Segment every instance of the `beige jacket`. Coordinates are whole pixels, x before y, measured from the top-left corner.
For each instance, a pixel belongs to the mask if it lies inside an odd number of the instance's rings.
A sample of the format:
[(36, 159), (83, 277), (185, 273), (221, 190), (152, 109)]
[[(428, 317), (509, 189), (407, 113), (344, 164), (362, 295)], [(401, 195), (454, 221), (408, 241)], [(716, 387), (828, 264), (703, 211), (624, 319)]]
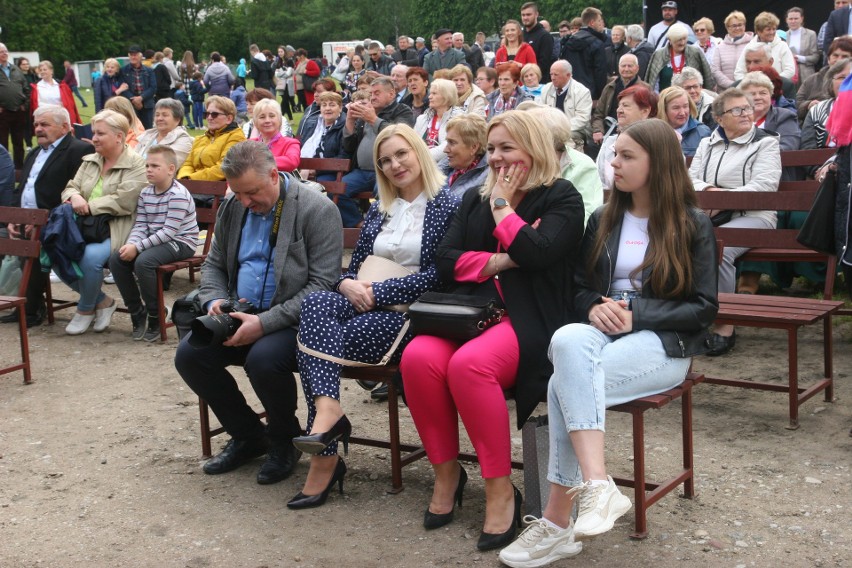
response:
[(89, 197), (102, 173), (104, 160), (100, 154), (95, 153), (85, 156), (74, 178), (68, 183), (61, 196), (63, 202), (68, 200), (74, 195), (80, 195), (88, 201), (91, 215), (109, 214), (114, 216), (110, 223), (111, 250), (115, 251), (125, 243), (131, 231), (135, 216), (138, 198), (142, 188), (147, 184), (145, 169), (145, 161), (125, 144), (125, 148), (115, 165), (103, 177), (102, 196), (89, 201)]

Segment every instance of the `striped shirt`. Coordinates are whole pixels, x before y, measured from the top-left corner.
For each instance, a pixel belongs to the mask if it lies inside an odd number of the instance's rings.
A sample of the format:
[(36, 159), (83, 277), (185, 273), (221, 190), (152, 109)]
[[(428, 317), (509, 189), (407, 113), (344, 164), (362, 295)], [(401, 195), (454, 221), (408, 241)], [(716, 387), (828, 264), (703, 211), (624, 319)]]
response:
[(188, 190), (177, 181), (173, 181), (171, 187), (161, 194), (157, 194), (153, 185), (149, 185), (142, 190), (138, 199), (135, 222), (127, 242), (135, 245), (139, 252), (172, 241), (183, 243), (193, 248), (197, 248), (198, 228), (194, 202)]

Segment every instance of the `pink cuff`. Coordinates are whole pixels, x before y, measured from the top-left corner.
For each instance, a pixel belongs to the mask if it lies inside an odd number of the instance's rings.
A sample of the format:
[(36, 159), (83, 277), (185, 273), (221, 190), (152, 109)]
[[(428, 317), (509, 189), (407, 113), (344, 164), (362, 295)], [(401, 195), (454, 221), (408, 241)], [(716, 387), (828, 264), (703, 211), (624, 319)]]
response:
[(491, 276), (482, 276), (482, 273), (490, 259), (493, 253), (474, 251), (469, 251), (462, 254), (457, 261), (454, 270), (454, 276), (457, 282), (475, 282), (480, 283), (488, 280)]
[(512, 213), (500, 222), (492, 233), (498, 240), (504, 250), (508, 249), (521, 229), (528, 224), (516, 213)]

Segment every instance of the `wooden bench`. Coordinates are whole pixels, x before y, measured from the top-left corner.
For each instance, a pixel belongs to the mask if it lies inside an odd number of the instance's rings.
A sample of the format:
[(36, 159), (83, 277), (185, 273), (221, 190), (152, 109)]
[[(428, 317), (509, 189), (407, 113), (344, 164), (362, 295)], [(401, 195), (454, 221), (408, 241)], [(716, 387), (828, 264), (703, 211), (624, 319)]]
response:
[(201, 254), (197, 254), (187, 259), (165, 264), (158, 267), (156, 272), (157, 284), (157, 298), (159, 315), (160, 335), (160, 340), (164, 342), (167, 338), (167, 329), (175, 325), (168, 320), (164, 297), (164, 277), (181, 269), (188, 269), (190, 282), (195, 282), (195, 271), (199, 269), (206, 258), (213, 240), (216, 218), (220, 204), (226, 193), (228, 184), (224, 181), (179, 180), (193, 196), (212, 196), (213, 198), (210, 208), (202, 207), (196, 207), (196, 214), (198, 225), (207, 224), (207, 234), (203, 245)]
[[(788, 385), (783, 385), (749, 380), (707, 377), (707, 383), (789, 393), (789, 429), (799, 428), (798, 409), (801, 404), (820, 391), (825, 391), (825, 401), (833, 401), (833, 343), (831, 319), (844, 303), (831, 300), (836, 271), (828, 269), (822, 300), (787, 297), (723, 293), (719, 295), (720, 307), (716, 322), (722, 324), (787, 330), (788, 337)], [(739, 260), (790, 262), (802, 261), (825, 262), (830, 268), (836, 265), (836, 258), (806, 248), (796, 241), (797, 229), (751, 229), (716, 227), (716, 234), (726, 245), (751, 248)], [(700, 206), (705, 209), (808, 211), (815, 195), (812, 189), (801, 190), (806, 182), (786, 182), (778, 192), (748, 192), (726, 191), (697, 193)], [(809, 388), (800, 388), (798, 384), (798, 329), (819, 322), (823, 324), (824, 370), (822, 378)]]

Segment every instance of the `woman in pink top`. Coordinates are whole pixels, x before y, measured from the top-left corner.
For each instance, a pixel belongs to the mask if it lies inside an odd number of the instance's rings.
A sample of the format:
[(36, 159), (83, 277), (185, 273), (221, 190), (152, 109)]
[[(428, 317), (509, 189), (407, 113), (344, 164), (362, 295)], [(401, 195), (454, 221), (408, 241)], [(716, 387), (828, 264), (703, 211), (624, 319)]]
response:
[(273, 154), (279, 171), (292, 171), (298, 168), (300, 161), (300, 142), (295, 138), (282, 135), (280, 131), (282, 123), (281, 109), (277, 101), (273, 99), (261, 99), (253, 108), (253, 122), (259, 133), (258, 137), (251, 139), (266, 143)]
[(733, 85), (735, 68), (742, 52), (752, 39), (754, 34), (746, 31), (746, 17), (741, 11), (733, 11), (726, 18), (724, 22), (728, 33), (722, 42), (717, 45), (709, 62), (713, 76), (716, 82), (716, 86), (719, 93)]

